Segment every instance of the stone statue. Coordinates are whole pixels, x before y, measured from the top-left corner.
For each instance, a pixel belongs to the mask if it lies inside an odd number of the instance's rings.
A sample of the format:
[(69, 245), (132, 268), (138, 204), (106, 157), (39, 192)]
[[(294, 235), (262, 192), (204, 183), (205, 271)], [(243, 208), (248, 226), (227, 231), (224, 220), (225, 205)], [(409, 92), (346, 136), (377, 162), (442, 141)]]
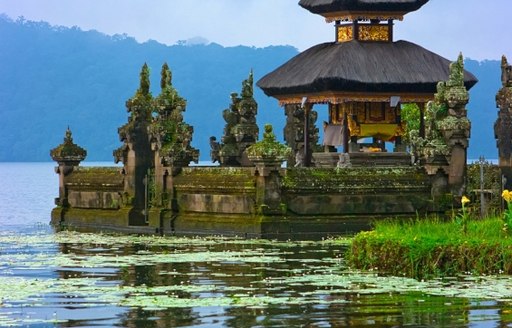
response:
[(256, 123), (257, 108), (258, 106), (253, 95), (253, 72), (251, 71), (248, 78), (242, 82), (242, 88), (240, 96), (236, 93), (231, 93), (231, 103), (228, 109), (223, 110), (223, 117), (226, 123), (223, 137), (221, 138), (222, 144), (219, 151), (219, 161), (222, 166), (247, 166), (251, 165), (244, 154), (245, 149), (256, 142), (258, 138), (259, 129)]

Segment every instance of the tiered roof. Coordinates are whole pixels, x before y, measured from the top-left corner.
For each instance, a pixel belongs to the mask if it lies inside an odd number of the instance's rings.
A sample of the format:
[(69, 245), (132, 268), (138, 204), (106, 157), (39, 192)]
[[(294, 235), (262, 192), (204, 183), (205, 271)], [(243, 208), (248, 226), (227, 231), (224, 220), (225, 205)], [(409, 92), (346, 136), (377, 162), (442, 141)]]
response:
[(359, 18), (364, 19), (370, 19), (374, 16), (379, 16), (384, 19), (402, 19), (404, 14), (417, 10), (429, 1), (427, 0), (300, 0), (299, 5), (313, 13), (324, 16), (328, 21), (341, 20), (351, 20)]
[[(296, 56), (283, 65), (259, 80), (257, 84), (268, 96), (276, 97), (282, 104), (299, 102), (306, 95), (310, 102), (325, 102), (338, 103), (350, 101), (380, 101), (391, 95), (403, 97), (403, 101), (426, 101), (431, 99), (436, 91), (437, 83), (448, 79), (450, 61), (413, 43), (405, 41), (393, 42), (392, 19), (398, 19), (407, 13), (418, 9), (429, 0), (300, 0), (299, 4), (314, 13), (323, 15), (328, 20), (332, 19), (336, 21), (337, 41), (316, 45)], [(465, 70), (464, 83), (469, 90), (477, 81), (475, 76)]]
[[(259, 80), (258, 85), (267, 95), (278, 98), (286, 95), (329, 92), (335, 93), (340, 92), (420, 93), (435, 94), (437, 82), (448, 79), (450, 61), (411, 42), (401, 41), (391, 43), (350, 41), (342, 43), (325, 43), (317, 45), (299, 54), (283, 65)], [(474, 75), (466, 71), (464, 76), (466, 88), (471, 88), (477, 81)]]

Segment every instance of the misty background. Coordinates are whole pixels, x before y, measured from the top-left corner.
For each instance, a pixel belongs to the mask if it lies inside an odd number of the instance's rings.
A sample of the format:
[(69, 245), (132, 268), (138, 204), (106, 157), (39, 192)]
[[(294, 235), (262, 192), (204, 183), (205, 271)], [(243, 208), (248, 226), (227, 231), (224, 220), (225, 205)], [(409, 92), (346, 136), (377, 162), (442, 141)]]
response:
[[(300, 51), (293, 46), (270, 46), (261, 48), (245, 46), (224, 47), (201, 37), (194, 37), (169, 46), (155, 41), (140, 42), (124, 34), (111, 36), (95, 31), (84, 31), (77, 27), (56, 27), (44, 22), (34, 22), (19, 18), (15, 20), (0, 14), (0, 139), (0, 161), (50, 161), (49, 150), (62, 142), (66, 128), (70, 125), (75, 142), (88, 150), (87, 161), (113, 161), (112, 151), (120, 146), (117, 129), (128, 120), (125, 103), (138, 89), (140, 69), (145, 62), (150, 66), (153, 96), (159, 95), (160, 68), (164, 62), (168, 62), (173, 74), (173, 85), (188, 102), (184, 120), (195, 128), (192, 145), (201, 151), (201, 160), (209, 160), (208, 137), (222, 137), (225, 123), (221, 112), (230, 106), (230, 92), (240, 92), (242, 83), (252, 69), (256, 80), (284, 63)], [(481, 154), (488, 158), (497, 158), (493, 127), (497, 114), (495, 95), (501, 85), (499, 60), (474, 60), (466, 58), (466, 69), (476, 75), (480, 82), (470, 91), (469, 118), (473, 123), (468, 158), (478, 158)], [(255, 97), (259, 107), (257, 118), (260, 131), (264, 123), (271, 123), (281, 141), (285, 119), (284, 112), (275, 99), (266, 96), (255, 86)], [(319, 107), (319, 123), (327, 114)]]

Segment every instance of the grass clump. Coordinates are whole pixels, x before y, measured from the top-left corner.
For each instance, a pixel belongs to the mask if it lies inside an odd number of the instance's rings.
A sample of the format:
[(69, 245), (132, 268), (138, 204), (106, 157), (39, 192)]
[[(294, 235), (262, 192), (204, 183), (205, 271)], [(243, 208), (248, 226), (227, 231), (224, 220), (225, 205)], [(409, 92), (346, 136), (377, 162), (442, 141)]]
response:
[(448, 221), (443, 221), (439, 219), (416, 219), (408, 221), (385, 221), (377, 222), (373, 231), (360, 233), (356, 235), (348, 252), (348, 263), (355, 268), (366, 270), (377, 269), (381, 272), (394, 275), (403, 275), (416, 278), (427, 278), (435, 276), (455, 276), (466, 273), (479, 274), (512, 274), (512, 237), (504, 227), (504, 220), (498, 217), (481, 220), (467, 220), (461, 228), (461, 222), (455, 218)]

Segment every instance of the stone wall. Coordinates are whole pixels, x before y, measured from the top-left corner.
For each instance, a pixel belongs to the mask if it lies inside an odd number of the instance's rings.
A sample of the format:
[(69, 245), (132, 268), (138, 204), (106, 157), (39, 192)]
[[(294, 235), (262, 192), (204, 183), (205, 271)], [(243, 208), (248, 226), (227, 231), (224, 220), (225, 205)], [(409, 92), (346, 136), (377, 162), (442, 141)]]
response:
[(65, 183), (68, 205), (73, 208), (94, 209), (107, 209), (114, 210), (118, 209), (122, 206), (123, 202), (122, 196), (124, 187), (123, 176), (120, 171), (120, 168), (113, 167), (109, 168), (94, 167), (77, 167), (66, 179)]
[(53, 222), (76, 226), (123, 231), (159, 233), (171, 235), (234, 235), (250, 237), (279, 238), (313, 238), (352, 233), (369, 228), (371, 221), (377, 218), (416, 217), (417, 213), (423, 214), (437, 211), (432, 200), (432, 182), (426, 172), (418, 166), (400, 167), (303, 168), (274, 169), (269, 175), (262, 175), (261, 168), (207, 167), (190, 167), (181, 169), (172, 179), (172, 198), (168, 206), (151, 205), (145, 225), (135, 227), (129, 220), (133, 207), (123, 192), (123, 177), (118, 168), (77, 168), (65, 178), (68, 206), (56, 208), (52, 214)]
[(251, 215), (255, 214), (256, 204), (256, 193), (255, 180), (253, 174), (253, 170), (249, 168), (196, 168), (184, 168), (181, 173), (174, 180), (174, 185), (178, 211), (182, 213), (229, 214), (238, 214)]
[(283, 182), (283, 200), (286, 204), (289, 214), (299, 216), (313, 216), (317, 217), (328, 216), (334, 217), (369, 216), (392, 217), (396, 215), (406, 215), (414, 216), (416, 212), (426, 212), (432, 210), (431, 197), (431, 184), (428, 176), (423, 169), (415, 167), (397, 167), (395, 168), (357, 168), (335, 169), (311, 168), (287, 169)]

